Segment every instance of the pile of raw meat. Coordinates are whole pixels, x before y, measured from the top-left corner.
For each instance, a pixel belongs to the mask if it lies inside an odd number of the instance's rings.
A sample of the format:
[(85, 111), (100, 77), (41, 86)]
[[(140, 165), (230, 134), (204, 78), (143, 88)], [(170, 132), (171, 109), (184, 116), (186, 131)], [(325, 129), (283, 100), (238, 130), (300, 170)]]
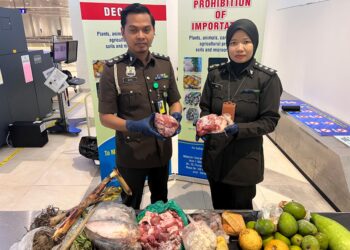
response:
[(181, 248), (181, 240), (180, 231), (185, 227), (181, 219), (176, 212), (171, 210), (167, 210), (166, 212), (159, 214), (148, 211), (146, 211), (145, 215), (139, 223), (139, 230), (141, 234), (140, 238), (141, 244), (143, 249), (152, 250), (152, 249), (167, 250), (173, 250)]
[(209, 114), (211, 115), (204, 116), (199, 119), (196, 124), (196, 131), (198, 136), (203, 136), (207, 134), (214, 133), (219, 133), (224, 132), (225, 127), (229, 125), (233, 124), (233, 122), (230, 115), (228, 114), (224, 114), (220, 116), (219, 116), (215, 114)]
[(139, 233), (138, 226), (136, 222), (135, 210), (117, 202), (104, 202), (99, 204), (95, 212), (89, 219), (85, 227), (85, 231), (89, 239), (91, 239), (99, 249), (141, 249), (141, 245), (138, 241), (139, 237)]
[(174, 135), (179, 126), (179, 124), (175, 118), (170, 115), (164, 114), (166, 115), (164, 115), (157, 113), (156, 113), (154, 121), (154, 124), (157, 130), (162, 136), (166, 137), (170, 137)]

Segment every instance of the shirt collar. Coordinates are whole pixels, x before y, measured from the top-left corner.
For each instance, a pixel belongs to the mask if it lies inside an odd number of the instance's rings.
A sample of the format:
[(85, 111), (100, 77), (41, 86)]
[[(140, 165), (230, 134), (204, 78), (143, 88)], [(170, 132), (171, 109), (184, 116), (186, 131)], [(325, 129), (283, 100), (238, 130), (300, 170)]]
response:
[[(133, 65), (133, 66), (137, 63), (141, 64), (140, 60), (129, 50), (127, 52), (128, 56), (128, 59), (129, 65)], [(155, 58), (152, 53), (149, 52), (149, 53), (147, 57), (146, 65), (145, 66), (151, 63), (155, 64)]]
[[(255, 71), (253, 66), (255, 65), (256, 60), (257, 59), (253, 58), (246, 68), (243, 69), (240, 75), (245, 75), (245, 74), (250, 77), (252, 78), (254, 74), (254, 70)], [(230, 74), (234, 75), (234, 74), (230, 69), (230, 63), (227, 63), (226, 69)]]

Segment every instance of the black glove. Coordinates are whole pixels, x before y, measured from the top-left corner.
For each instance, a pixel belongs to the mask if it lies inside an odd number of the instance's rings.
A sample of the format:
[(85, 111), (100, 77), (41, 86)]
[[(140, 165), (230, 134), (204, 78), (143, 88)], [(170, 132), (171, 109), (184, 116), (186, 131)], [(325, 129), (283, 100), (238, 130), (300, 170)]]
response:
[(177, 112), (175, 112), (170, 115), (175, 118), (177, 121), (179, 125), (179, 127), (178, 128), (172, 136), (172, 137), (175, 136), (181, 132), (181, 123), (182, 117), (181, 113)]
[(144, 135), (149, 136), (154, 136), (158, 138), (158, 139), (165, 140), (165, 138), (157, 132), (153, 125), (154, 123), (155, 113), (152, 113), (151, 115), (143, 119), (135, 121), (131, 120), (126, 120), (126, 127), (128, 131), (133, 132), (140, 132)]
[(232, 136), (236, 136), (238, 134), (239, 130), (239, 128), (237, 124), (233, 124), (229, 125), (224, 129), (227, 135)]
[(197, 143), (199, 140), (200, 139), (202, 139), (204, 142), (207, 141), (208, 137), (208, 135), (198, 136), (197, 133), (195, 139)]

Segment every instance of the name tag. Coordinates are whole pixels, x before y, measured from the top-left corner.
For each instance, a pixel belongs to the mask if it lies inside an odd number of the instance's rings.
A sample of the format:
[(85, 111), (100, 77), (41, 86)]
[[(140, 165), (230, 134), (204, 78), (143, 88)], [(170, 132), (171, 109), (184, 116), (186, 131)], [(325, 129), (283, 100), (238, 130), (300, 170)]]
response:
[(137, 81), (137, 77), (124, 77), (123, 79), (123, 83), (129, 83), (136, 82)]

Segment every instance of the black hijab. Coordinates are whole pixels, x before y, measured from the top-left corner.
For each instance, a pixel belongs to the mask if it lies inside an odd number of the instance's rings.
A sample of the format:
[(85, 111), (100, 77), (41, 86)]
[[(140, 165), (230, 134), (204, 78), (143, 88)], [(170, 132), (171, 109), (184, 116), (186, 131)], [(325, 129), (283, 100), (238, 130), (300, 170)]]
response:
[(242, 71), (247, 67), (254, 58), (258, 45), (259, 41), (259, 34), (256, 26), (251, 20), (245, 19), (241, 19), (237, 20), (232, 24), (230, 26), (227, 30), (226, 37), (226, 41), (227, 49), (229, 49), (229, 44), (235, 32), (239, 30), (242, 30), (246, 32), (252, 41), (253, 45), (253, 53), (252, 58), (248, 61), (244, 63), (237, 63), (230, 59), (230, 66), (236, 76), (239, 76)]

